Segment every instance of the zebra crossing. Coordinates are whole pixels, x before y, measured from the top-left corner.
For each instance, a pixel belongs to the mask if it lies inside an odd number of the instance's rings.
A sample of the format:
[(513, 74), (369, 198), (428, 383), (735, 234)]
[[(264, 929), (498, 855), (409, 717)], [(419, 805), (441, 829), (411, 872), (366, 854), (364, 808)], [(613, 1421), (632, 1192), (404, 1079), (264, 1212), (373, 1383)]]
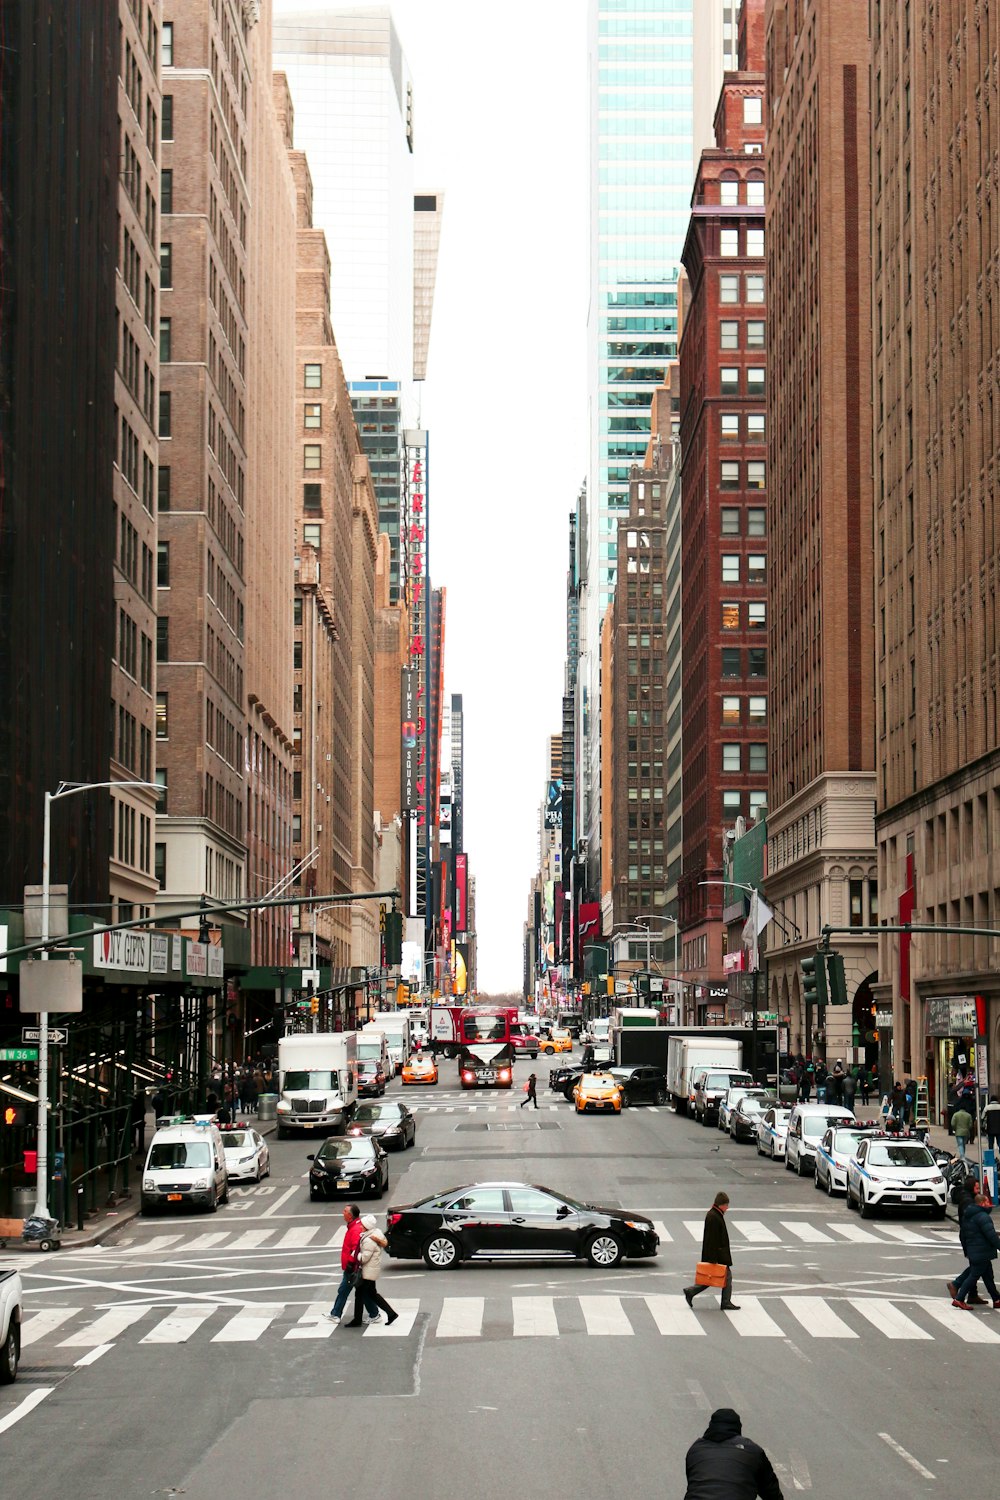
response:
[[(752, 1339), (837, 1341), (850, 1344), (877, 1336), (889, 1341), (921, 1342), (950, 1337), (963, 1344), (1000, 1345), (1000, 1319), (958, 1311), (945, 1300), (899, 1299), (879, 1296), (751, 1295), (740, 1292), (740, 1313), (721, 1318), (712, 1298), (690, 1309), (681, 1294), (475, 1296), (391, 1299), (398, 1314), (396, 1322), (366, 1325), (362, 1339), (407, 1338), (426, 1322), (428, 1338), (443, 1342), (507, 1337), (515, 1340), (580, 1335), (599, 1338), (634, 1337)], [(327, 1318), (330, 1302), (190, 1302), (171, 1304), (128, 1304), (104, 1310), (62, 1307), (27, 1313), (22, 1328), (22, 1345), (29, 1363), (33, 1353), (58, 1357), (58, 1351), (104, 1351), (123, 1341), (139, 1347), (198, 1344), (258, 1343), (268, 1337), (290, 1341), (330, 1339), (339, 1326)]]

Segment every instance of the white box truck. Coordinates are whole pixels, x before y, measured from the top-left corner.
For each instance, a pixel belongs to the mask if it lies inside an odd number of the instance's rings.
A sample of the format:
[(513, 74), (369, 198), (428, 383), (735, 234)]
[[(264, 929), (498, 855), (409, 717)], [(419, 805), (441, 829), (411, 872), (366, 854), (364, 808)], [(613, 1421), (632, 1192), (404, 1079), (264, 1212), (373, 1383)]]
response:
[(399, 1073), (412, 1050), (412, 1037), (410, 1015), (404, 1011), (399, 1013), (389, 1012), (381, 1012), (372, 1020), (366, 1023), (359, 1034), (361, 1036), (370, 1031), (378, 1031), (384, 1034), (394, 1076)]
[(294, 1131), (333, 1134), (343, 1131), (354, 1112), (357, 1101), (357, 1039), (354, 1032), (288, 1035), (280, 1039), (278, 1045), (279, 1088), (280, 1096), (276, 1107), (277, 1135), (282, 1139)]
[(667, 1049), (667, 1091), (672, 1098), (678, 1113), (686, 1113), (690, 1104), (694, 1082), (699, 1073), (715, 1068), (736, 1070), (742, 1068), (742, 1043), (736, 1039), (714, 1038), (703, 1033), (698, 1035), (671, 1034)]

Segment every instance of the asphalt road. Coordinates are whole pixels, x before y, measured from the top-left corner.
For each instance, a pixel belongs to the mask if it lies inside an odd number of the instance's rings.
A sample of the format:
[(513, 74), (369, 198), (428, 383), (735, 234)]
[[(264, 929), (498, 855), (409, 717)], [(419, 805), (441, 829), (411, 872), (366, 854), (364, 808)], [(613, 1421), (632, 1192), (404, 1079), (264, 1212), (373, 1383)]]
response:
[[(583, 1117), (545, 1091), (549, 1063), (539, 1059), (540, 1112), (517, 1109), (522, 1094), (462, 1094), (445, 1063), (440, 1087), (402, 1091), (419, 1118), (416, 1149), (391, 1157), (390, 1195), (374, 1211), (434, 1189), (490, 1178), (520, 1179), (648, 1214), (660, 1225), (659, 1259), (607, 1272), (567, 1264), (472, 1265), (440, 1274), (417, 1263), (390, 1262), (379, 1287), (401, 1314), (393, 1328), (347, 1329), (324, 1321), (339, 1278), (340, 1204), (310, 1203), (305, 1178), (309, 1141), (271, 1142), (273, 1176), (258, 1187), (237, 1188), (218, 1214), (131, 1221), (103, 1248), (17, 1259), (26, 1288), (26, 1344), (19, 1381), (0, 1390), (0, 1458), (4, 1495), (52, 1500), (180, 1494), (203, 1500), (238, 1491), (256, 1497), (294, 1491), (430, 1500), (474, 1491), (479, 1499), (618, 1492), (683, 1497), (683, 1454), (716, 1406), (734, 1406), (776, 1464), (786, 1495), (908, 1497), (925, 1492), (992, 1493), (997, 1456), (993, 1427), (1000, 1315), (953, 1312), (942, 1286), (960, 1264), (954, 1224), (892, 1217), (866, 1222), (746, 1147), (662, 1109), (638, 1107), (617, 1118)], [(730, 1192), (737, 1314), (723, 1315), (710, 1291), (689, 1312), (681, 1294), (700, 1252), (701, 1219), (720, 1186)]]

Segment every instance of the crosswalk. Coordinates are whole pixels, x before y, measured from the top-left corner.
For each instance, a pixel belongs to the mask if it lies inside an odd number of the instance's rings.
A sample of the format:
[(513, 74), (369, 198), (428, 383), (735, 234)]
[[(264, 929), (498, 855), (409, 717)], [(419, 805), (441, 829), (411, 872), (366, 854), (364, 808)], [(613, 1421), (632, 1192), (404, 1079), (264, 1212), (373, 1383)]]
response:
[[(602, 1338), (659, 1337), (833, 1341), (850, 1344), (877, 1336), (888, 1341), (921, 1342), (949, 1337), (963, 1344), (1000, 1345), (1000, 1318), (955, 1310), (946, 1300), (898, 1299), (878, 1296), (752, 1295), (740, 1292), (738, 1313), (722, 1317), (710, 1292), (690, 1309), (680, 1293), (605, 1295), (516, 1295), (509, 1297), (390, 1298), (399, 1316), (394, 1323), (366, 1325), (362, 1339), (407, 1338), (420, 1325), (434, 1341), (521, 1339), (579, 1336)], [(264, 1340), (327, 1340), (338, 1328), (326, 1317), (330, 1302), (219, 1303), (205, 1300), (166, 1304), (130, 1304), (104, 1310), (64, 1307), (27, 1313), (21, 1330), (26, 1365), (58, 1355), (58, 1351), (86, 1351), (126, 1342), (139, 1347), (198, 1344), (258, 1343)]]
[[(731, 1238), (735, 1246), (761, 1248), (785, 1246), (817, 1248), (835, 1245), (929, 1247), (948, 1250), (959, 1244), (952, 1226), (939, 1231), (923, 1225), (915, 1227), (887, 1222), (873, 1222), (864, 1226), (849, 1221), (818, 1224), (810, 1219), (789, 1218), (766, 1222), (738, 1216), (727, 1221)], [(171, 1250), (178, 1256), (199, 1255), (206, 1251), (233, 1254), (263, 1250), (315, 1251), (339, 1249), (346, 1231), (342, 1223), (332, 1232), (333, 1219), (329, 1218), (314, 1224), (303, 1224), (285, 1228), (276, 1220), (273, 1228), (209, 1232), (187, 1237), (183, 1232), (123, 1236), (112, 1249), (128, 1257), (155, 1256)], [(679, 1219), (670, 1226), (664, 1220), (652, 1220), (662, 1246), (675, 1242), (683, 1245), (702, 1244), (704, 1218)]]

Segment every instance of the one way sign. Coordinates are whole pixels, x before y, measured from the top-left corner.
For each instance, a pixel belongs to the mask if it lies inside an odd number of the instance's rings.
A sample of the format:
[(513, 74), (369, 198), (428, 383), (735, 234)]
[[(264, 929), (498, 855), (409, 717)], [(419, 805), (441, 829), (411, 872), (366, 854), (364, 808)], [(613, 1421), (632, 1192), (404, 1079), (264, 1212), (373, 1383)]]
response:
[[(47, 1031), (50, 1045), (59, 1046), (64, 1046), (68, 1044), (68, 1032), (67, 1028), (49, 1027)], [(38, 1043), (40, 1039), (40, 1027), (22, 1027), (22, 1042), (27, 1043)]]

